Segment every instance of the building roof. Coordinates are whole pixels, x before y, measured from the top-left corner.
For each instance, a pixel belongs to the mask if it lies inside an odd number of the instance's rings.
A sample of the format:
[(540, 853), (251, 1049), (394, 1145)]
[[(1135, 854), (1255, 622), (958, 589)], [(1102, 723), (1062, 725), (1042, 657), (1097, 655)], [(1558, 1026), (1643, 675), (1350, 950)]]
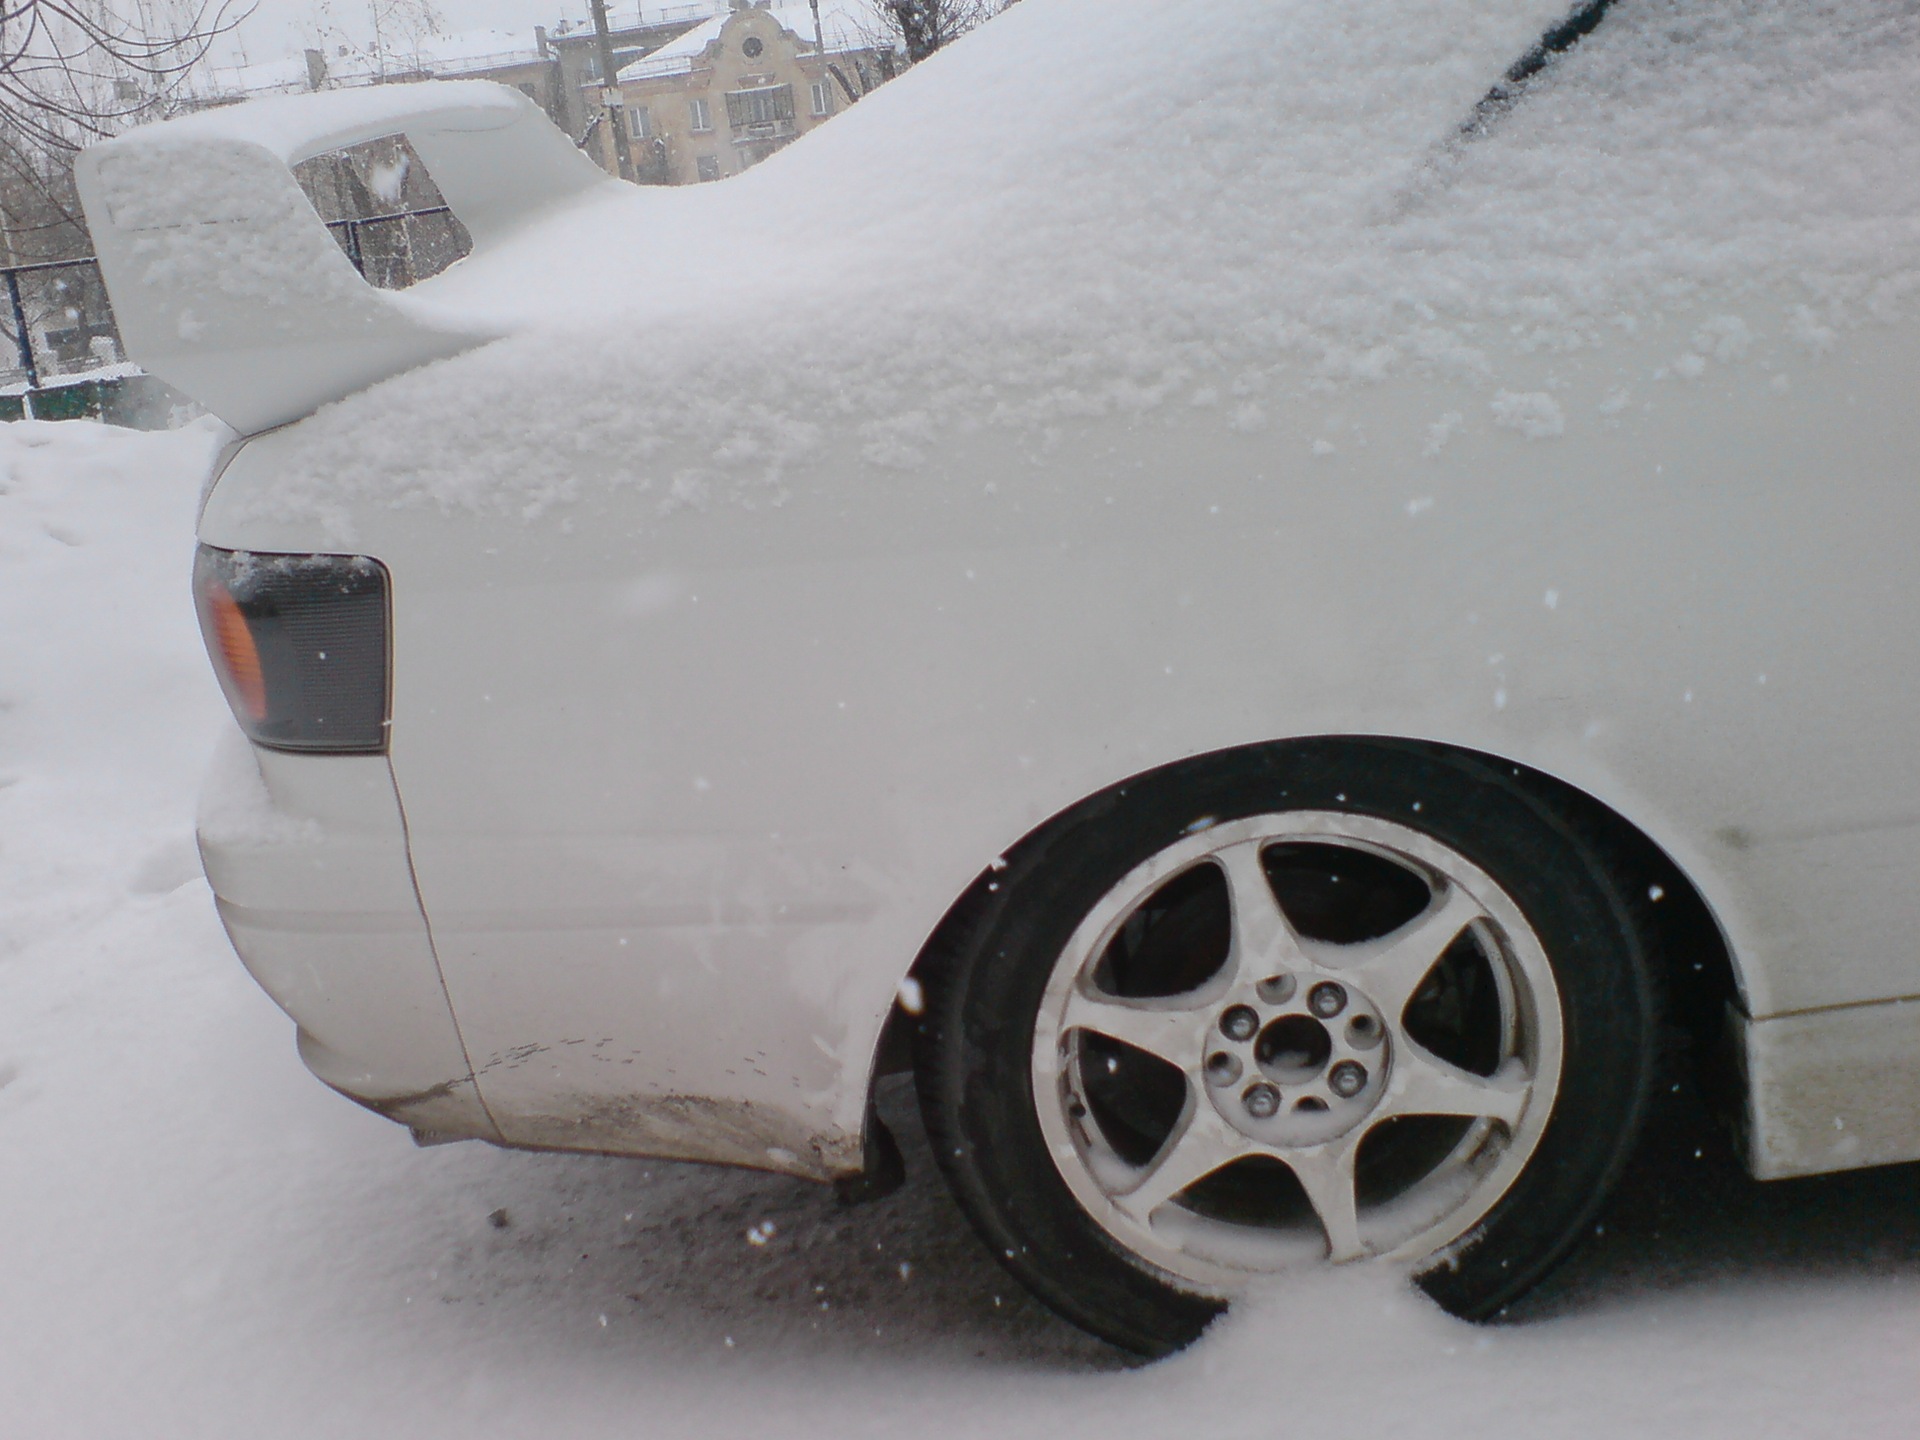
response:
[[(680, 0), (680, 3), (657, 5), (639, 4), (629, 13), (613, 2), (606, 5), (610, 31), (617, 40), (621, 34), (678, 24), (692, 24), (714, 15), (724, 16), (730, 9), (730, 0)], [(550, 39), (576, 43), (594, 38), (594, 28), (583, 5), (576, 14), (572, 6), (548, 27)]]
[[(431, 35), (379, 48), (334, 36), (318, 48), (326, 61), (328, 87), (363, 85), (423, 75), (450, 77), (541, 61), (539, 41), (534, 31), (492, 28)], [(246, 96), (307, 91), (311, 85), (304, 52), (266, 60), (206, 68), (199, 89), (209, 98), (236, 99)], [(684, 0), (663, 5), (642, 4), (625, 13), (610, 4), (609, 21), (615, 36), (690, 24), (711, 40), (730, 13), (730, 0)], [(840, 19), (840, 11), (873, 27), (873, 12), (859, 0), (822, 0), (822, 20), (831, 50), (861, 48), (853, 27)], [(593, 25), (578, 15), (565, 14), (550, 28), (548, 40), (575, 44), (593, 42)], [(804, 2), (783, 7), (804, 18), (796, 25), (789, 16), (781, 21), (810, 44), (813, 32), (811, 13)], [(835, 43), (844, 31), (851, 43)]]
[[(863, 0), (820, 0), (820, 31), (829, 54), (881, 48), (886, 44), (875, 11)], [(621, 69), (618, 78), (625, 82), (688, 73), (735, 12), (715, 16), (696, 26), (653, 53)], [(794, 34), (808, 53), (814, 48), (814, 18), (808, 3), (790, 3), (767, 7), (767, 13), (784, 28)]]
[[(536, 63), (541, 59), (536, 37), (530, 32), (488, 29), (422, 37), (417, 44), (389, 46), (377, 51), (354, 44), (333, 43), (319, 48), (327, 64), (327, 81), (330, 85), (351, 86), (422, 74), (459, 76), (477, 70)], [(244, 65), (212, 67), (210, 90), (221, 95), (249, 95), (309, 89), (309, 74), (304, 53)]]

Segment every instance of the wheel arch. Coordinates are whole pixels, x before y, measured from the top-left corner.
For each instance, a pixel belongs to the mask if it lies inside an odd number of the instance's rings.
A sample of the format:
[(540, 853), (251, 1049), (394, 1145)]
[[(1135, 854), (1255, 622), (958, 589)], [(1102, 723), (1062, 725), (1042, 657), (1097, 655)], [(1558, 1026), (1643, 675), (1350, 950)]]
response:
[[(1595, 839), (1624, 891), (1636, 886), (1649, 902), (1640, 911), (1651, 928), (1647, 937), (1665, 990), (1669, 1018), (1696, 1057), (1717, 1063), (1708, 1088), (1722, 1105), (1733, 1100), (1738, 1066), (1719, 1065), (1727, 1008), (1741, 1005), (1742, 990), (1735, 949), (1706, 894), (1675, 856), (1633, 818), (1585, 788), (1528, 763), (1464, 745), (1414, 738), (1358, 733), (1331, 733), (1290, 737), (1204, 752), (1139, 771), (1054, 812), (993, 858), (948, 908), (928, 936), (905, 975), (902, 997), (912, 998), (926, 973), (961, 944), (995, 888), (997, 875), (1011, 861), (1092, 807), (1148, 780), (1166, 777), (1191, 764), (1229, 754), (1314, 743), (1345, 742), (1395, 746), (1445, 753), (1505, 768), (1541, 801)], [(896, 1004), (883, 1026), (871, 1078), (908, 1070), (915, 1011)]]

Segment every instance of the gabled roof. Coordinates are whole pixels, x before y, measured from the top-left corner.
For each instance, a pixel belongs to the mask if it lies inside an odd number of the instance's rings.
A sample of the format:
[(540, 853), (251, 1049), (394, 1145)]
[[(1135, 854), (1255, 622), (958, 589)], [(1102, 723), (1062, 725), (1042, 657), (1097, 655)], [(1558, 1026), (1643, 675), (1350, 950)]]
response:
[[(882, 48), (888, 43), (874, 9), (862, 0), (820, 0), (820, 31), (828, 54)], [(653, 53), (619, 70), (619, 80), (628, 81), (688, 73), (738, 11), (704, 21)], [(798, 39), (802, 51), (811, 54), (814, 48), (814, 22), (812, 8), (803, 2), (766, 7), (766, 13)]]

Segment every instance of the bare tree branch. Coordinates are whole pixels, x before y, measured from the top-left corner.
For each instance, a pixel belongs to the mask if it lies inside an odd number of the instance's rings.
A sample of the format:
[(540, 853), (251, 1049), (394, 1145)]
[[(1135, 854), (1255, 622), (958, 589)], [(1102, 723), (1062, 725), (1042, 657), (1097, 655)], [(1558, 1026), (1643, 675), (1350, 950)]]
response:
[(875, 0), (886, 27), (902, 42), (910, 63), (917, 63), (1013, 4), (1017, 0)]
[(81, 147), (141, 122), (171, 114), (185, 104), (191, 75), (214, 43), (251, 14), (253, 0), (0, 0), (0, 263), (86, 253), (85, 228), (71, 184), (71, 157)]
[(253, 0), (0, 0), (0, 126), (12, 137), (53, 153), (66, 152), (176, 108), (191, 71), (204, 59), (211, 45), (251, 14)]

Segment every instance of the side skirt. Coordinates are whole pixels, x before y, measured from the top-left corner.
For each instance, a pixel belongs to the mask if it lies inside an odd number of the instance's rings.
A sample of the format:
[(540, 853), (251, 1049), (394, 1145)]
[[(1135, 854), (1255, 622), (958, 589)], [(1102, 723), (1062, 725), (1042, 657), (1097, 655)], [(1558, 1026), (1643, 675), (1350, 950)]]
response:
[(1788, 1014), (1759, 1021), (1736, 1014), (1731, 1019), (1746, 1074), (1745, 1138), (1748, 1168), (1759, 1179), (1778, 1179), (1920, 1159), (1920, 997)]

